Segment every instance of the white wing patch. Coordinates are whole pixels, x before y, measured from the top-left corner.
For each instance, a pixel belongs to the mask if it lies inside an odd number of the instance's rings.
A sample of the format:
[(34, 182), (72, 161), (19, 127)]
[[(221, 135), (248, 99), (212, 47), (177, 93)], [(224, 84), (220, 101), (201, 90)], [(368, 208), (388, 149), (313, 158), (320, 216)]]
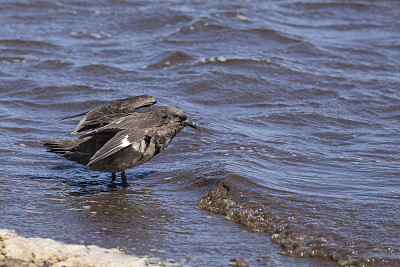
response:
[(128, 141), (128, 135), (127, 135), (123, 138), (125, 139), (122, 139), (120, 146), (121, 147), (126, 147), (132, 144), (131, 143), (131, 142)]
[(90, 162), (86, 165), (90, 165), (111, 155), (117, 152), (123, 148), (130, 146), (132, 143), (128, 141), (128, 136), (127, 134), (122, 136), (115, 139), (111, 138), (105, 145), (96, 152), (90, 160)]

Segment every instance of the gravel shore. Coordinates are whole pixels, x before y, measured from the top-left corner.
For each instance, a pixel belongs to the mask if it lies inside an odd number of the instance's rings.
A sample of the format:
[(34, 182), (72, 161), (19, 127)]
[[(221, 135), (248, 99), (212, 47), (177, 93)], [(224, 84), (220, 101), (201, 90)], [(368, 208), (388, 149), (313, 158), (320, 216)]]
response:
[(127, 267), (146, 266), (150, 265), (146, 257), (137, 257), (132, 255), (128, 255), (117, 249), (107, 249), (92, 245), (87, 246), (83, 245), (79, 245), (65, 244), (51, 239), (39, 238), (25, 238), (18, 235), (12, 230), (4, 229), (0, 229), (0, 266), (90, 266), (125, 266)]

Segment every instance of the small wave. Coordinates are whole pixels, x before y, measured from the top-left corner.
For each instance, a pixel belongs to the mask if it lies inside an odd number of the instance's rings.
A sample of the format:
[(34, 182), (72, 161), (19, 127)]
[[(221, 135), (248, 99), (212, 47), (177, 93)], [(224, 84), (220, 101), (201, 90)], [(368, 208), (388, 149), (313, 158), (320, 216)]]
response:
[[(36, 59), (21, 57), (17, 56), (19, 57), (0, 57), (0, 62), (3, 64), (20, 64), (26, 66), (31, 66), (36, 69), (40, 69), (57, 70), (61, 68), (65, 68), (74, 65), (71, 63), (63, 60), (53, 59), (46, 60), (42, 59)], [(25, 52), (27, 51), (22, 51)]]
[(104, 32), (105, 31), (97, 32), (87, 32), (85, 31), (81, 32), (75, 31), (71, 31), (70, 34), (71, 37), (80, 39), (81, 38), (99, 39), (107, 38), (111, 38), (113, 37), (112, 34)]
[(373, 4), (371, 3), (366, 4), (361, 2), (343, 2), (339, 1), (327, 2), (319, 1), (321, 2), (308, 2), (296, 1), (293, 3), (284, 3), (280, 5), (280, 6), (288, 8), (288, 10), (293, 10), (291, 11), (300, 10), (319, 10), (317, 11), (322, 12), (321, 10), (327, 9), (328, 10), (345, 8), (346, 9), (354, 9), (358, 10), (358, 11), (362, 9), (364, 10), (373, 8)]
[(329, 89), (317, 88), (319, 87), (315, 88), (307, 88), (291, 89), (293, 90), (287, 92), (292, 98), (297, 99), (308, 99), (312, 98), (321, 99), (338, 99), (339, 97), (339, 93)]
[[(6, 73), (0, 71), (0, 77), (9, 77), (10, 75)], [(0, 88), (0, 90), (1, 90), (1, 89)]]
[(232, 58), (228, 58), (224, 56), (214, 56), (216, 57), (201, 58), (198, 62), (205, 63), (225, 63), (229, 65), (237, 65), (235, 64), (242, 66), (246, 64), (266, 63), (268, 64), (272, 62), (270, 58), (238, 58), (240, 57)]
[(268, 42), (274, 41), (278, 42), (280, 45), (290, 43), (290, 44), (297, 43), (301, 43), (302, 41), (299, 36), (289, 34), (281, 31), (265, 28), (267, 29), (259, 28), (253, 28), (255, 29), (250, 29), (242, 30), (243, 33), (246, 33), (252, 35), (256, 35), (262, 38), (263, 39), (270, 41)]
[[(18, 126), (7, 126), (5, 127), (1, 127), (2, 131), (3, 130), (9, 134), (11, 133), (16, 134), (28, 134), (33, 135), (41, 132), (43, 130), (32, 127), (22, 126), (16, 127)], [(28, 122), (32, 123), (31, 121)]]
[(207, 17), (198, 19), (188, 25), (183, 26), (167, 34), (163, 41), (169, 43), (190, 43), (194, 42), (201, 43), (217, 43), (221, 46), (221, 42), (226, 42), (226, 40), (237, 40), (241, 43), (243, 39), (249, 42), (254, 42), (258, 44), (261, 42), (267, 42), (269, 46), (275, 46), (281, 49), (283, 45), (306, 42), (298, 36), (272, 29), (266, 28), (251, 28), (248, 26), (240, 28), (241, 27), (235, 27), (230, 23), (226, 21), (220, 21), (222, 22), (215, 21)]
[(166, 7), (166, 9), (160, 9), (160, 11), (148, 13), (149, 12), (142, 12), (137, 9), (138, 12), (135, 13), (135, 15), (131, 16), (125, 25), (121, 25), (122, 28), (131, 27), (131, 25), (134, 25), (135, 29), (142, 31), (151, 30), (163, 28), (168, 27), (171, 23), (176, 24), (187, 23), (193, 20), (191, 16), (180, 11), (169, 8), (171, 7)]
[(6, 104), (6, 103), (11, 104), (15, 101), (22, 101), (19, 99), (22, 95), (28, 103), (31, 102), (36, 105), (37, 103), (46, 102), (46, 100), (50, 95), (53, 102), (56, 97), (70, 96), (73, 95), (80, 96), (80, 98), (85, 95), (90, 95), (96, 92), (103, 92), (105, 89), (98, 89), (88, 86), (83, 85), (49, 86), (42, 86), (30, 85), (28, 82), (28, 86), (21, 87), (27, 90), (8, 90), (8, 94), (5, 94), (2, 101)]
[(39, 61), (37, 60), (33, 60), (18, 56), (16, 57), (0, 57), (0, 60), (2, 64), (7, 64), (5, 65), (12, 64), (27, 64), (29, 63)]
[(43, 107), (43, 105), (33, 100), (27, 101), (29, 100), (20, 100), (12, 99), (14, 100), (9, 99), (11, 100), (2, 100), (1, 103), (6, 106), (10, 109), (12, 110), (11, 108), (24, 110), (22, 109), (26, 108), (38, 108)]
[(8, 47), (15, 49), (16, 47), (21, 48), (28, 48), (33, 49), (31, 48), (45, 49), (56, 49), (59, 47), (56, 45), (51, 43), (39, 41), (32, 40), (28, 40), (8, 39), (2, 39), (4, 40), (0, 40), (0, 45)]
[(136, 74), (136, 72), (131, 70), (126, 70), (113, 66), (109, 66), (101, 64), (90, 64), (79, 68), (79, 70), (85, 73), (85, 75), (108, 76), (110, 76), (117, 80), (120, 75), (132, 75)]
[(369, 123), (364, 121), (358, 120), (352, 118), (338, 117), (326, 114), (310, 113), (277, 113), (268, 115), (268, 120), (273, 123), (289, 125), (302, 126), (319, 126), (324, 125), (326, 129), (332, 128), (337, 129), (337, 127), (341, 127), (347, 130), (347, 127), (354, 128), (362, 126), (369, 126)]
[(224, 38), (229, 38), (226, 34), (227, 31), (231, 30), (229, 26), (219, 22), (215, 19), (215, 15), (203, 15), (180, 27), (166, 34), (163, 41), (167, 43), (184, 43), (188, 42), (190, 43), (195, 42), (200, 43), (213, 41), (214, 43), (215, 39)]
[(34, 88), (32, 93), (36, 95), (38, 94), (40, 95), (44, 95), (51, 94), (53, 95), (59, 93), (69, 93), (67, 94), (73, 93), (77, 93), (81, 94), (87, 92), (93, 92), (94, 88), (89, 86), (79, 85), (74, 85), (70, 86), (50, 86), (36, 87)]
[(48, 69), (52, 70), (57, 69), (69, 67), (73, 65), (72, 63), (62, 60), (44, 60), (35, 65), (35, 68), (44, 69)]
[[(320, 235), (313, 233), (313, 229), (318, 226), (311, 222), (306, 225), (298, 224), (291, 216), (279, 215), (265, 206), (253, 202), (243, 203), (235, 199), (232, 194), (230, 185), (221, 182), (199, 201), (197, 208), (224, 215), (226, 219), (234, 221), (248, 228), (254, 232), (261, 233), (268, 233), (271, 237), (271, 241), (282, 246), (285, 255), (292, 256), (329, 259), (343, 266), (354, 266), (375, 263), (387, 263), (388, 259), (381, 259), (377, 257), (360, 257), (352, 255), (350, 248), (336, 243), (334, 239), (328, 235)], [(398, 262), (398, 260), (393, 261)]]
[(175, 51), (177, 52), (171, 52), (164, 55), (163, 59), (160, 60), (147, 66), (141, 67), (144, 69), (155, 69), (166, 68), (180, 65), (187, 64), (191, 62), (194, 62), (194, 58), (189, 55), (185, 53), (180, 51)]
[[(23, 92), (25, 88), (30, 88), (27, 90), (31, 90), (30, 89), (37, 86), (36, 82), (33, 81), (28, 79), (15, 79), (11, 80), (3, 80), (0, 86), (0, 92), (3, 93), (19, 93)], [(2, 101), (6, 100), (5, 99), (3, 96)]]
[(197, 34), (202, 31), (206, 32), (220, 30), (221, 30), (227, 27), (220, 25), (202, 21), (196, 21), (188, 25), (186, 25), (176, 30), (169, 35), (172, 36), (178, 34), (188, 35)]
[(25, 8), (27, 9), (32, 8), (51, 9), (58, 9), (60, 6), (56, 3), (53, 1), (47, 1), (41, 0), (39, 1), (28, 2), (18, 1), (11, 1), (11, 3), (3, 4), (3, 2), (0, 8), (1, 11), (4, 7), (4, 10), (6, 10), (10, 8), (19, 8), (17, 9)]

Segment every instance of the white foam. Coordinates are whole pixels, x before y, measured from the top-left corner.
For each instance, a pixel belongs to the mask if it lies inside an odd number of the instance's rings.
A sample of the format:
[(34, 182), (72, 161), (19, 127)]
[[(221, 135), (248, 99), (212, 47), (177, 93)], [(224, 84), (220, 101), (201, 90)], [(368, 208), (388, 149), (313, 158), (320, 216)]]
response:
[(223, 56), (221, 56), (217, 58), (218, 60), (218, 61), (222, 62), (226, 62), (227, 59)]
[(243, 21), (251, 22), (252, 20), (251, 19), (244, 16), (245, 15), (237, 14), (236, 17), (236, 19)]
[(90, 36), (96, 39), (101, 39), (102, 38), (101, 34), (97, 33), (91, 33)]

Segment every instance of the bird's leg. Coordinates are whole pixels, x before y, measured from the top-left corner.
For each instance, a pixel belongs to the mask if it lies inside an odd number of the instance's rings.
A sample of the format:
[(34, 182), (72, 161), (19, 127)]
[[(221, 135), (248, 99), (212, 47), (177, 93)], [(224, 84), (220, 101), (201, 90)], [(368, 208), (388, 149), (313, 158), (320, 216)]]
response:
[(121, 173), (122, 185), (124, 186), (128, 186), (127, 179), (125, 172), (126, 171), (122, 171)]
[(112, 172), (111, 181), (109, 185), (109, 187), (115, 187), (115, 182), (114, 184), (116, 177), (116, 173), (114, 172)]

